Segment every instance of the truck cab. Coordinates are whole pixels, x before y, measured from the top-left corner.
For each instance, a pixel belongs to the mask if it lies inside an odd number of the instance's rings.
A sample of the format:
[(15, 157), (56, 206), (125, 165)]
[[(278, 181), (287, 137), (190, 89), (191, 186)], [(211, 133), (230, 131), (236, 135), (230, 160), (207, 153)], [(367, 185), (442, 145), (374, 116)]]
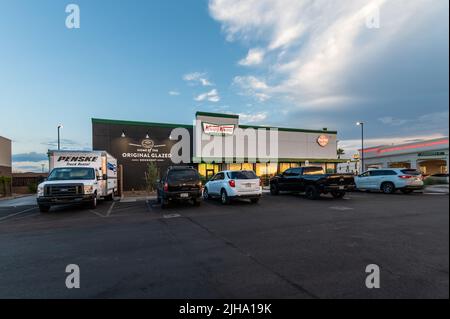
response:
[(71, 204), (87, 204), (94, 210), (97, 206), (98, 199), (103, 198), (107, 200), (112, 200), (115, 192), (117, 191), (117, 171), (116, 173), (117, 161), (105, 152), (97, 151), (83, 151), (77, 152), (59, 151), (49, 152), (51, 170), (47, 179), (42, 183), (38, 185), (37, 192), (37, 202), (41, 212), (48, 212), (52, 206)]

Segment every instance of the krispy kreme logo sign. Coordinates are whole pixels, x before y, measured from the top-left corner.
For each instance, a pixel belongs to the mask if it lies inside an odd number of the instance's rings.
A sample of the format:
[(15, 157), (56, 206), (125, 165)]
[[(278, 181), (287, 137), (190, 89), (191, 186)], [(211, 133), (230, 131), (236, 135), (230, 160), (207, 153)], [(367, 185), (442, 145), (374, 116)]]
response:
[(215, 124), (207, 123), (203, 122), (202, 124), (204, 133), (210, 135), (233, 135), (235, 127), (235, 125), (233, 124)]
[(325, 135), (320, 135), (317, 139), (317, 143), (322, 147), (324, 147), (328, 145), (329, 141), (329, 137)]

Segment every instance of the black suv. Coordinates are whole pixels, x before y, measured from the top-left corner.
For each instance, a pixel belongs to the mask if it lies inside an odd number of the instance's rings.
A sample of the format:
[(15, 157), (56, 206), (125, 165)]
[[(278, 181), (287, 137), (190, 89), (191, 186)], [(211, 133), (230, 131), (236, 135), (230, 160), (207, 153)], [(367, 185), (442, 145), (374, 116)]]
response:
[(166, 208), (170, 202), (177, 201), (192, 201), (195, 206), (199, 206), (201, 202), (202, 192), (202, 186), (199, 174), (193, 167), (183, 166), (173, 166), (168, 168), (167, 172), (165, 174), (157, 184), (157, 197), (158, 203), (161, 203), (162, 208)]

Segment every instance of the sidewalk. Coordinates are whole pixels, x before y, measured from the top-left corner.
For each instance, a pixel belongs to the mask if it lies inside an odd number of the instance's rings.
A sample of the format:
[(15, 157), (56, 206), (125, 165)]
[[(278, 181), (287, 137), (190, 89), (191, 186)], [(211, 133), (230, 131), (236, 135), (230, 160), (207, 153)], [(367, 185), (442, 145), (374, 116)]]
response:
[(20, 198), (35, 195), (33, 194), (12, 194), (14, 195), (4, 197), (0, 197), (0, 201), (7, 200), (11, 200), (18, 199)]
[(448, 184), (444, 185), (434, 185), (426, 186), (424, 189), (423, 193), (428, 194), (449, 194), (449, 186)]

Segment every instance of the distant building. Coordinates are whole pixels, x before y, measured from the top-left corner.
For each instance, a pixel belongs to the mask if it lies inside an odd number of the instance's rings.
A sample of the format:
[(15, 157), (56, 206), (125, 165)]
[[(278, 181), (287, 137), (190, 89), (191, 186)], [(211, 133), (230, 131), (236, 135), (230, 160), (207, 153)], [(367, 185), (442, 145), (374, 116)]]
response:
[(412, 168), (420, 170), (425, 175), (430, 175), (440, 173), (448, 173), (449, 159), (449, 137), (434, 139), (411, 143), (392, 145), (385, 145), (368, 148), (364, 150), (364, 162), (365, 170), (372, 168)]
[(346, 174), (346, 173), (351, 174), (357, 174), (359, 171), (359, 161), (353, 160), (348, 160), (348, 162), (342, 163), (338, 163), (337, 166), (337, 173)]
[(6, 176), (10, 177), (12, 174), (12, 153), (11, 140), (4, 137), (0, 136), (0, 176)]

